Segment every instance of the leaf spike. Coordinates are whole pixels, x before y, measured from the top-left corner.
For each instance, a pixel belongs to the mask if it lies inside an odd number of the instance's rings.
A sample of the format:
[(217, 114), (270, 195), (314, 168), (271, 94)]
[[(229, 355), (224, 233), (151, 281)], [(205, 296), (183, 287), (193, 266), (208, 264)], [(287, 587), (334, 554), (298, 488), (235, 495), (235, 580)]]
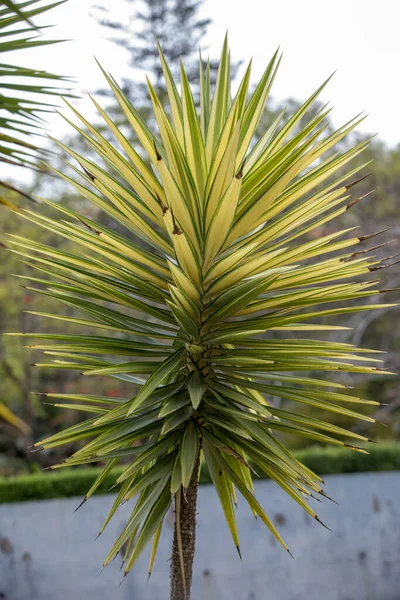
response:
[(13, 191), (33, 202), (35, 203), (39, 203), (39, 201), (25, 192), (22, 191), (16, 188), (10, 184), (0, 180), (0, 186), (5, 188), (11, 191)]
[(370, 174), (368, 174), (364, 176), (347, 185), (345, 185), (346, 190), (350, 190), (349, 189), (370, 176)]
[(381, 259), (381, 261), (385, 261), (390, 260), (399, 256), (400, 254), (400, 253), (396, 253), (396, 254), (385, 257)]
[(240, 547), (238, 546), (236, 546), (236, 549), (238, 553), (240, 560), (244, 560), (242, 558), (241, 550), (240, 552)]
[(288, 547), (287, 550), (287, 551), (289, 555), (293, 560), (294, 558), (294, 557), (290, 550), (289, 549)]
[(246, 155), (243, 159), (238, 171), (235, 176), (237, 179), (241, 179), (243, 176), (243, 172), (247, 157)]
[(377, 291), (380, 293), (387, 293), (395, 291), (399, 291), (400, 289), (400, 287), (395, 287), (397, 288), (382, 289)]
[(86, 222), (85, 220), (77, 215), (77, 219), (86, 227), (95, 234), (100, 235), (101, 233), (100, 231), (96, 230), (87, 223)]
[(378, 232), (370, 234), (365, 235), (358, 237), (359, 241), (362, 242), (372, 238), (383, 233), (392, 229), (392, 227), (388, 227), (378, 231)]
[(173, 234), (181, 235), (183, 232), (179, 227), (176, 222), (174, 214), (171, 208), (171, 214), (173, 225), (174, 225), (172, 233)]
[(375, 190), (371, 190), (371, 191), (356, 199), (352, 201), (346, 206), (346, 210), (350, 209), (352, 207), (357, 204), (364, 199), (370, 196)]
[[(360, 447), (355, 446), (347, 443), (343, 443), (343, 445), (347, 448), (351, 449), (355, 451), (360, 451), (366, 454), (369, 454), (369, 452)], [(374, 369), (374, 367), (371, 367), (371, 369)], [(372, 421), (375, 422), (375, 420)]]
[(76, 512), (80, 509), (87, 500), (87, 496), (85, 496), (82, 501), (76, 508), (73, 512), (75, 513)]
[(322, 503), (322, 500), (319, 498), (318, 498), (311, 493), (310, 492), (310, 497), (314, 500), (320, 503)]
[(128, 574), (128, 572), (126, 571), (124, 571), (123, 577), (119, 584), (119, 588), (122, 585), (125, 579)]
[[(396, 262), (389, 264), (375, 266), (369, 267), (368, 268), (370, 272), (383, 269), (392, 267), (400, 262), (400, 261), (396, 261)], [(393, 256), (382, 259), (382, 261), (388, 260), (399, 255), (395, 255)], [(399, 288), (395, 288), (393, 289), (397, 289)], [(378, 289), (377, 292), (379, 292)]]
[(332, 528), (331, 530), (326, 524), (321, 521), (317, 515), (314, 516), (315, 520), (319, 523), (325, 528), (331, 532), (332, 532)]
[(389, 265), (387, 266), (389, 267), (393, 267), (395, 265), (400, 263), (400, 261), (395, 261), (397, 262), (392, 263)]
[(158, 193), (156, 191), (156, 196), (158, 201), (159, 201), (162, 211), (163, 215), (164, 214), (167, 212), (168, 208), (162, 201)]
[(158, 150), (157, 146), (156, 141), (157, 140), (153, 139), (153, 143), (156, 156), (157, 160), (158, 161), (162, 161), (162, 157)]
[[(30, 451), (33, 452), (38, 452), (44, 450), (44, 446), (39, 446), (34, 448)], [(36, 444), (33, 445), (36, 446)]]
[(86, 168), (78, 161), (82, 169), (85, 173), (91, 180), (93, 183), (96, 179), (96, 177)]
[(390, 241), (382, 243), (366, 249), (359, 251), (357, 251), (348, 256), (341, 259), (342, 263), (352, 259), (353, 257), (370, 252), (390, 244), (395, 240), (390, 240)]
[(337, 505), (339, 505), (339, 503), (335, 500), (329, 496), (323, 491), (325, 490), (320, 490), (319, 493), (321, 495), (325, 498), (329, 500)]

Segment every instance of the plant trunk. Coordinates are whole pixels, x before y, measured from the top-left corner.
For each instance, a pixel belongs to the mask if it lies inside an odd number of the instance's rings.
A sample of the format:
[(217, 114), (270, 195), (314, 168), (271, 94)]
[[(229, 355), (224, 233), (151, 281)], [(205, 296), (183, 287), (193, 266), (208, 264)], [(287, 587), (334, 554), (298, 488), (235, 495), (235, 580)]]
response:
[[(170, 572), (171, 582), (171, 591), (170, 600), (190, 600), (193, 562), (195, 549), (196, 521), (197, 491), (198, 493), (198, 474), (200, 461), (199, 457), (194, 468), (190, 484), (185, 493), (181, 490), (177, 493), (181, 495), (176, 500), (180, 505), (180, 510), (178, 511), (176, 505), (176, 513)], [(182, 575), (181, 563), (183, 563), (184, 577)], [(179, 538), (180, 536), (182, 552), (180, 554), (180, 543)], [(179, 523), (177, 523), (178, 516), (178, 512), (180, 513)]]

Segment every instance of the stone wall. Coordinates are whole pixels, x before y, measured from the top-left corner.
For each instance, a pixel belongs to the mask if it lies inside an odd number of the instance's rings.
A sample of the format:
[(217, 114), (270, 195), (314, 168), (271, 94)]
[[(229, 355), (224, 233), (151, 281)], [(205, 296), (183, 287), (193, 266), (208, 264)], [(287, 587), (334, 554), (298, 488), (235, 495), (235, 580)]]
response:
[[(326, 478), (326, 492), (340, 504), (314, 502), (315, 509), (321, 518), (333, 531), (325, 529), (306, 514), (271, 481), (256, 482), (256, 495), (275, 522), (294, 556), (294, 560), (282, 549), (262, 523), (255, 519), (243, 502), (239, 502), (238, 517), (243, 562), (239, 558), (231, 541), (215, 492), (211, 486), (201, 486), (199, 494), (198, 534), (194, 573), (192, 600), (400, 600), (400, 472), (334, 475)], [(147, 584), (147, 554), (119, 587), (121, 576), (119, 559), (98, 575), (99, 567), (129, 514), (130, 505), (124, 505), (99, 539), (94, 540), (115, 496), (95, 496), (74, 514), (79, 499), (54, 500), (0, 505), (0, 600), (169, 600), (169, 556), (172, 532), (173, 514), (169, 515), (160, 540), (159, 552), (152, 577)]]

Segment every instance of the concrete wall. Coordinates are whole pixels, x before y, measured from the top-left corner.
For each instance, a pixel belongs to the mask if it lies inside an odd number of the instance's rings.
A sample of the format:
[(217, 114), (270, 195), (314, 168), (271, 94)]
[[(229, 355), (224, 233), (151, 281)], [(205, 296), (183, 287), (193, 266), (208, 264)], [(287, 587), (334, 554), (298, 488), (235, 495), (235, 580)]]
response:
[[(255, 520), (242, 501), (239, 506), (238, 520), (243, 558), (241, 563), (231, 542), (215, 492), (210, 486), (202, 486), (199, 495), (198, 533), (194, 574), (193, 600), (400, 600), (400, 472), (327, 476), (327, 492), (339, 502), (339, 506), (327, 501), (317, 505), (319, 515), (334, 531), (329, 532), (308, 516), (271, 482), (262, 480), (256, 484), (257, 496), (279, 528), (296, 559), (291, 559), (261, 523)], [(147, 555), (118, 588), (121, 577), (117, 560), (98, 576), (98, 570), (107, 552), (129, 513), (129, 505), (123, 506), (102, 536), (95, 543), (94, 539), (113, 500), (113, 495), (95, 497), (73, 514), (79, 499), (54, 500), (0, 505), (0, 600), (169, 600), (169, 558), (173, 517), (170, 513), (163, 531), (153, 575), (147, 585)]]

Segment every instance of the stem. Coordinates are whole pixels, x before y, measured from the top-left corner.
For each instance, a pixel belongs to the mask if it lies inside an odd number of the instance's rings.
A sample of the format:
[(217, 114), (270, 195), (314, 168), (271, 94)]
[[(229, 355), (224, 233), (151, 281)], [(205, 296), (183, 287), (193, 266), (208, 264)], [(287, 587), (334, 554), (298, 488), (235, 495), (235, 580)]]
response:
[[(195, 549), (196, 519), (197, 494), (198, 490), (198, 475), (200, 460), (200, 455), (195, 465), (190, 483), (185, 494), (181, 486), (176, 503), (176, 515), (173, 544), (172, 548), (171, 567), (170, 575), (171, 579), (171, 590), (170, 600), (190, 600), (193, 562)], [(181, 561), (183, 564), (185, 578), (182, 577)]]

